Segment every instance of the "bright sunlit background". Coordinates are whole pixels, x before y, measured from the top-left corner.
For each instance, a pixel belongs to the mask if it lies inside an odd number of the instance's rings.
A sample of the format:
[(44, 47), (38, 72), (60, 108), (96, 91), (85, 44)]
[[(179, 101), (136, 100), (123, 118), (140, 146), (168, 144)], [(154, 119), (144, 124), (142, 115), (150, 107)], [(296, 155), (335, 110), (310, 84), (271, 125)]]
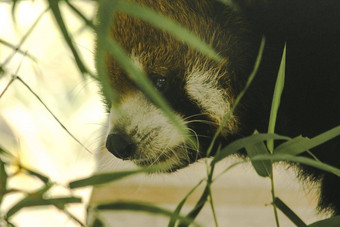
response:
[[(74, 136), (93, 153), (99, 147), (101, 126), (105, 115), (96, 83), (88, 79), (83, 78), (77, 69), (72, 56), (51, 14), (47, 12), (42, 17), (33, 31), (24, 42), (20, 49), (34, 57), (35, 61), (18, 53), (8, 61), (14, 50), (0, 43), (0, 64), (8, 63), (2, 66), (6, 73), (0, 76), (0, 93), (2, 93), (14, 74), (20, 76), (43, 101)], [(28, 89), (16, 80), (8, 88), (0, 99), (0, 144), (15, 155), (23, 165), (50, 177), (53, 181), (62, 184), (54, 190), (53, 195), (70, 195), (70, 193), (62, 186), (71, 180), (87, 176), (94, 170), (94, 156), (75, 141), (60, 125)], [(17, 47), (38, 16), (47, 8), (45, 1), (20, 1), (15, 10), (15, 23), (11, 13), (12, 1), (0, 1), (0, 39)], [(22, 210), (14, 217), (13, 222), (19, 226), (79, 226), (54, 207), (44, 207), (42, 208), (31, 208)], [(64, 18), (74, 38), (74, 42), (91, 71), (95, 71), (93, 66), (94, 54), (94, 34), (89, 30), (84, 28), (84, 24), (71, 13), (64, 13)], [(21, 174), (10, 181), (10, 188), (19, 188), (25, 191), (32, 191), (41, 187), (41, 182)], [(75, 1), (74, 3), (90, 18), (94, 16), (95, 8), (92, 1)], [(6, 209), (23, 196), (20, 192), (6, 197), (2, 209)], [(84, 205), (73, 205), (68, 209), (82, 220), (84, 220)], [(88, 200), (90, 189), (74, 192), (78, 195), (82, 196), (85, 202)]]

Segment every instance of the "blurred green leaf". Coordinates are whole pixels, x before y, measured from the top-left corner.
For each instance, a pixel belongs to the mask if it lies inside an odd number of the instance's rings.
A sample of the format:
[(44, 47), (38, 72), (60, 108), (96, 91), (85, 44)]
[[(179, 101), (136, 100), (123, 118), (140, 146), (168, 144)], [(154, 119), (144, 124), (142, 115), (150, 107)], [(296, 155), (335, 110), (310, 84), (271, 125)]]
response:
[(177, 206), (175, 210), (171, 216), (168, 225), (168, 227), (174, 227), (179, 216), (181, 210), (184, 205), (184, 204), (191, 194), (200, 186), (203, 181), (202, 179), (195, 187), (190, 190), (190, 191), (182, 200)]
[(253, 157), (260, 154), (268, 154), (268, 151), (266, 146), (263, 141), (258, 143), (252, 144), (245, 146), (245, 148), (249, 157), (251, 160), (252, 164), (258, 175), (263, 177), (267, 177), (271, 176), (272, 172), (272, 164), (270, 160), (266, 160), (256, 161), (252, 160)]
[[(0, 205), (1, 203), (4, 195), (7, 191), (7, 182), (8, 176), (5, 169), (5, 165), (3, 161), (2, 161), (0, 157)], [(0, 149), (1, 151), (1, 147)]]
[(0, 145), (0, 156), (2, 154), (8, 156), (13, 156), (13, 155)]
[(9, 218), (23, 208), (29, 207), (40, 206), (44, 206), (53, 205), (57, 207), (59, 209), (63, 210), (65, 205), (72, 203), (81, 203), (81, 198), (75, 197), (64, 197), (58, 198), (44, 199), (41, 194), (36, 194), (32, 195), (30, 194), (16, 204), (7, 212), (6, 217)]
[(305, 227), (307, 226), (298, 215), (293, 212), (282, 200), (277, 197), (276, 197), (273, 202), (276, 206), (278, 208), (292, 221), (295, 225), (301, 227)]
[(16, 21), (15, 14), (16, 8), (18, 1), (19, 0), (12, 0), (12, 6), (11, 11), (12, 19), (15, 24)]
[(104, 223), (99, 219), (97, 218), (94, 219), (96, 220), (92, 221), (94, 222), (90, 224), (90, 227), (105, 227)]
[[(138, 202), (119, 201), (105, 204), (101, 204), (96, 207), (99, 210), (115, 210), (122, 211), (124, 210), (129, 211), (146, 212), (154, 214), (166, 216), (171, 217), (172, 215), (172, 211), (152, 205), (150, 204)], [(178, 216), (178, 219), (184, 223), (192, 223), (193, 220), (186, 218), (187, 217)], [(197, 223), (193, 225), (197, 226)]]
[[(269, 122), (268, 129), (268, 133), (274, 133), (275, 129), (276, 120), (281, 98), (281, 96), (284, 86), (285, 75), (286, 57), (286, 46), (285, 44), (284, 48), (281, 61), (277, 78), (275, 86), (274, 92), (271, 109)], [(267, 146), (270, 152), (273, 153), (274, 147), (274, 141), (271, 139), (267, 141)]]
[(123, 178), (125, 178), (129, 176), (138, 174), (143, 173), (153, 173), (157, 171), (157, 168), (140, 168), (142, 169), (133, 170), (119, 171), (107, 173), (102, 173), (94, 175), (90, 177), (79, 180), (74, 181), (69, 183), (69, 187), (72, 189), (82, 187), (93, 185), (98, 185), (107, 183), (119, 180)]
[(340, 169), (337, 168), (322, 162), (314, 160), (314, 159), (286, 154), (273, 154), (269, 155), (257, 155), (253, 157), (253, 160), (269, 160), (277, 162), (278, 161), (290, 161), (307, 165), (326, 171), (334, 174), (340, 177)]
[(76, 48), (73, 43), (73, 41), (68, 31), (63, 19), (62, 15), (60, 11), (59, 4), (59, 0), (48, 0), (49, 5), (55, 18), (59, 28), (60, 29), (65, 40), (67, 44), (72, 52), (79, 70), (82, 74), (83, 75), (86, 73), (90, 74), (80, 57)]
[(75, 12), (76, 16), (77, 15), (85, 22), (86, 26), (91, 27), (89, 28), (95, 29), (95, 27), (91, 20), (90, 21), (87, 17), (86, 19), (85, 15), (76, 7), (68, 0), (64, 0), (68, 6), (69, 6), (71, 10)]
[(115, 90), (111, 88), (110, 83), (107, 64), (107, 43), (109, 31), (113, 17), (113, 7), (109, 0), (100, 0), (98, 6), (98, 11), (96, 20), (98, 21), (96, 26), (97, 40), (95, 62), (98, 75), (98, 81), (101, 85), (105, 103), (111, 108), (111, 104), (116, 110), (117, 108), (118, 99), (118, 95)]
[[(208, 182), (200, 198), (196, 204), (195, 203), (195, 207), (185, 216), (190, 220), (194, 220), (197, 216), (199, 212), (200, 212), (207, 201), (210, 194), (210, 186)], [(185, 222), (181, 221), (178, 225), (178, 227), (182, 227), (189, 226), (187, 225), (191, 223), (189, 222), (190, 223)]]
[(336, 216), (326, 219), (319, 221), (316, 222), (309, 225), (307, 226), (312, 227), (339, 227), (340, 225), (340, 216), (338, 216), (340, 215)]
[(50, 198), (44, 198), (45, 193), (54, 185), (47, 183), (40, 189), (34, 192), (29, 194), (21, 200), (14, 205), (7, 211), (6, 218), (7, 219), (14, 215), (15, 214), (20, 210), (23, 208), (27, 207), (38, 206), (53, 205), (60, 209), (64, 209), (64, 205), (68, 204), (69, 203), (79, 203), (81, 202), (81, 198), (76, 197), (72, 197)]
[(303, 152), (311, 149), (336, 137), (340, 135), (340, 125), (336, 127), (310, 139), (309, 138), (300, 136), (279, 145), (274, 151), (274, 153), (279, 154), (286, 154), (297, 155)]
[(228, 156), (234, 154), (238, 151), (246, 147), (247, 146), (253, 145), (261, 142), (266, 141), (269, 139), (282, 140), (289, 140), (290, 138), (288, 137), (275, 134), (266, 134), (258, 133), (260, 134), (255, 134), (248, 137), (242, 138), (232, 142), (225, 147), (218, 153), (216, 155), (213, 160), (212, 159), (211, 165), (215, 165), (215, 164), (223, 159)]
[(160, 29), (167, 31), (167, 32), (180, 40), (185, 42), (199, 51), (203, 54), (217, 61), (221, 61), (222, 59), (213, 49), (199, 38), (192, 32), (185, 28), (180, 24), (157, 12), (148, 8), (137, 4), (122, 0), (117, 0), (111, 3), (115, 5), (115, 11), (122, 11), (130, 15), (138, 18), (143, 20)]
[(49, 182), (49, 178), (37, 172), (32, 170), (25, 167), (22, 167), (21, 165), (22, 170), (23, 169), (29, 174), (38, 178), (45, 183), (45, 184)]

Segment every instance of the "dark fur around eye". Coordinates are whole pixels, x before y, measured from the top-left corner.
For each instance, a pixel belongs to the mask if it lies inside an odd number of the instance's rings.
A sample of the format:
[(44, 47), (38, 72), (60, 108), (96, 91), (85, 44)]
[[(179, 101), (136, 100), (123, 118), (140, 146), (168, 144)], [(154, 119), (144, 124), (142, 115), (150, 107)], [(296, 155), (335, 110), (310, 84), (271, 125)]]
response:
[(166, 90), (167, 84), (167, 80), (164, 76), (157, 74), (150, 74), (149, 77), (151, 81), (152, 81), (154, 85), (158, 90), (163, 91), (165, 88)]

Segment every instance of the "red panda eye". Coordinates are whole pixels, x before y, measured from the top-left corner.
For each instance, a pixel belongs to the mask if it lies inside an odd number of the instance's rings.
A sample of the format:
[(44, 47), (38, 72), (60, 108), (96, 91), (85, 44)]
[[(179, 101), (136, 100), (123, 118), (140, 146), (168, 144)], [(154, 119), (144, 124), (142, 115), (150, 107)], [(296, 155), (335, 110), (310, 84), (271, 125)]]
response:
[(166, 78), (158, 74), (152, 74), (151, 73), (150, 78), (156, 88), (160, 90), (164, 90), (166, 86), (167, 82)]

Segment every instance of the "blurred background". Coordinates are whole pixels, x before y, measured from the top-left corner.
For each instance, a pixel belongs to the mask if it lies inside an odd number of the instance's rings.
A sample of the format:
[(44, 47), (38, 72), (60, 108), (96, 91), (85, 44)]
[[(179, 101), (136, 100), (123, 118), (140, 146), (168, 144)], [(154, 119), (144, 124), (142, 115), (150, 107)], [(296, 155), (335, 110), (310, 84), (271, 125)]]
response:
[[(47, 176), (60, 185), (51, 190), (51, 196), (64, 195), (77, 195), (83, 198), (83, 204), (68, 206), (68, 210), (81, 221), (85, 221), (87, 203), (92, 204), (120, 199), (146, 201), (173, 209), (198, 181), (206, 176), (206, 166), (203, 160), (185, 169), (172, 174), (137, 176), (106, 186), (97, 188), (91, 197), (91, 188), (70, 191), (64, 188), (70, 181), (90, 175), (95, 169), (94, 153), (100, 148), (101, 134), (106, 115), (96, 83), (88, 77), (83, 79), (77, 68), (72, 54), (66, 44), (50, 12), (43, 14), (33, 31), (25, 38), (32, 25), (47, 7), (45, 1), (18, 1), (13, 19), (12, 10), (12, 1), (0, 1), (0, 63), (4, 72), (0, 76), (0, 113), (0, 145), (10, 151), (23, 165)], [(218, 220), (221, 226), (276, 226), (271, 205), (270, 180), (258, 177), (249, 164), (242, 164), (223, 175), (213, 184), (213, 192)], [(290, 206), (308, 223), (317, 220), (321, 217), (314, 212), (316, 191), (307, 192), (313, 187), (297, 182), (292, 169), (278, 165), (275, 171), (276, 194)], [(24, 208), (15, 215), (12, 222), (18, 226), (80, 226), (69, 217), (55, 208), (46, 206), (35, 208)], [(60, 3), (65, 21), (83, 60), (91, 71), (95, 73), (94, 64), (94, 35), (74, 13)], [(130, 212), (111, 212), (101, 214), (106, 222), (113, 226), (166, 226), (167, 220), (163, 218), (141, 214), (133, 214), (133, 219)], [(40, 181), (25, 174), (19, 174), (11, 179), (9, 187), (31, 192), (42, 186)], [(40, 98), (63, 124), (87, 149), (82, 146), (69, 135), (38, 100), (20, 81), (16, 80), (8, 87), (13, 75), (19, 76)], [(94, 1), (77, 1), (71, 1), (89, 18), (93, 18), (95, 13)], [(208, 204), (197, 220), (205, 226), (214, 226), (213, 217)], [(13, 193), (4, 199), (1, 211), (5, 211), (23, 196), (23, 193)], [(183, 210), (188, 211), (198, 199), (203, 189), (201, 186), (189, 199)], [(232, 158), (217, 165), (217, 175), (238, 159)], [(131, 164), (117, 160), (111, 170), (131, 168)], [(14, 52), (5, 42), (17, 47), (25, 39), (20, 49), (25, 53)], [(280, 218), (282, 226), (293, 226), (281, 213)]]
[[(15, 12), (15, 22), (12, 13), (12, 1), (0, 1), (0, 39), (11, 44), (16, 47), (24, 40), (20, 49), (25, 52), (26, 56), (17, 52), (0, 42), (0, 63), (5, 73), (0, 76), (0, 94), (2, 93), (14, 75), (18, 75), (40, 98), (63, 124), (89, 151), (80, 146), (60, 125), (37, 99), (20, 81), (16, 80), (10, 85), (0, 99), (0, 144), (14, 155), (25, 166), (50, 177), (54, 182), (61, 183), (60, 187), (53, 188), (51, 196), (71, 194), (63, 186), (68, 182), (88, 175), (94, 171), (94, 158), (93, 154), (99, 146), (101, 129), (105, 113), (96, 83), (89, 78), (83, 78), (76, 66), (72, 54), (69, 50), (60, 31), (57, 27), (55, 21), (50, 12), (44, 13), (32, 32), (26, 37), (28, 31), (47, 7), (46, 1), (18, 1)], [(64, 214), (53, 207), (43, 207), (41, 208), (28, 208), (21, 211), (14, 217), (13, 222), (19, 226), (78, 226)], [(63, 15), (69, 30), (74, 38), (74, 42), (90, 70), (94, 72), (93, 62), (94, 58), (94, 35), (92, 31), (85, 27), (81, 20), (60, 3)], [(20, 174), (9, 181), (9, 187), (18, 188), (29, 192), (41, 187), (40, 181), (24, 174)], [(86, 15), (90, 18), (94, 17), (95, 7), (93, 1), (72, 1)], [(2, 210), (8, 209), (14, 202), (23, 197), (22, 193), (13, 193), (5, 198)], [(84, 218), (84, 204), (71, 206), (70, 211), (80, 218)], [(90, 189), (72, 192), (82, 197), (86, 203), (89, 196)]]

